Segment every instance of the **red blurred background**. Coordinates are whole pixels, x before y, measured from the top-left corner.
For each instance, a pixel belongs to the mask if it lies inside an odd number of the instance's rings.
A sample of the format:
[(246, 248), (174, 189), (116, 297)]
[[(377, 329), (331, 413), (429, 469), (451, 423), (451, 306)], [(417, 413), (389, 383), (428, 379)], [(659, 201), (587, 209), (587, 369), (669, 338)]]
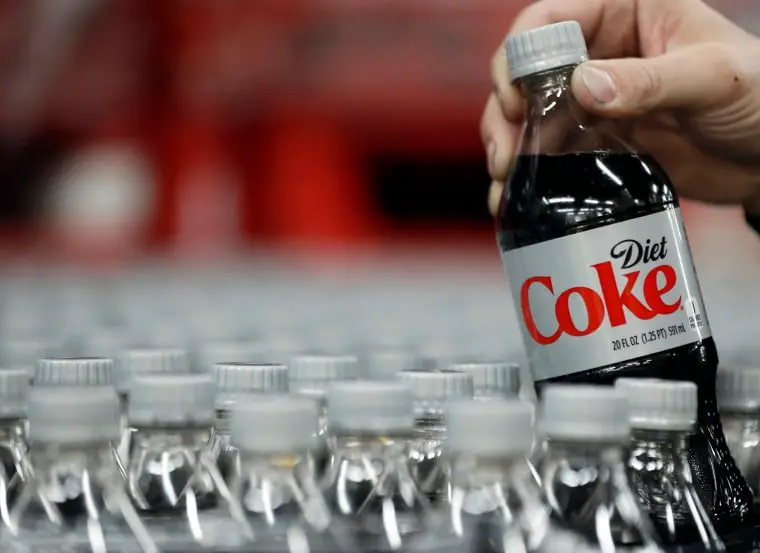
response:
[[(423, 243), (450, 248), (483, 246), (493, 253), (492, 229), (485, 205), (488, 180), (478, 127), (480, 111), (489, 89), (489, 58), (525, 0), (0, 0), (0, 212), (6, 251), (117, 260), (148, 254), (217, 255), (247, 247), (289, 245), (415, 247)], [(720, 8), (751, 28), (760, 11), (755, 2), (724, 1)]]

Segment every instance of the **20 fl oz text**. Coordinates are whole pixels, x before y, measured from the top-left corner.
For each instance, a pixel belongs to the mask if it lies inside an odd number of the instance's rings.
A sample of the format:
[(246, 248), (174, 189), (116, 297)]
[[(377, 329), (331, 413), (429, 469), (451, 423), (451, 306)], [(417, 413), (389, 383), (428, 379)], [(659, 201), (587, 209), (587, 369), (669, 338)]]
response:
[(611, 341), (613, 351), (625, 349), (657, 341), (661, 341), (682, 334), (686, 332), (686, 328), (684, 324), (678, 324), (647, 331), (640, 334), (622, 338)]

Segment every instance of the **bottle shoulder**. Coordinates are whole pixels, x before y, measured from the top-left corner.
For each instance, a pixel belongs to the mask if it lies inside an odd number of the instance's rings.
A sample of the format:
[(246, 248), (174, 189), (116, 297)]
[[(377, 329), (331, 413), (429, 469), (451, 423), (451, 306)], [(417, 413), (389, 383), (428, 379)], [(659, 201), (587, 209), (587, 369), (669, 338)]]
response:
[(499, 209), (497, 227), (513, 247), (519, 247), (652, 213), (678, 205), (678, 200), (671, 182), (662, 168), (651, 156), (599, 151), (556, 155), (520, 155), (514, 162)]

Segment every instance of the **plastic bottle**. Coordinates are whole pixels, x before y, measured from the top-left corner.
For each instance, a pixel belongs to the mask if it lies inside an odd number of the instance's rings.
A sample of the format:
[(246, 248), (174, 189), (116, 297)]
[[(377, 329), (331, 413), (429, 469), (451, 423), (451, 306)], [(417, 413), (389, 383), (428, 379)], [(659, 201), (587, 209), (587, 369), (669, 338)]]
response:
[(629, 404), (629, 417), (632, 433), (629, 458), (627, 463), (630, 481), (635, 493), (650, 516), (663, 544), (668, 545), (692, 542), (699, 543), (708, 551), (725, 551), (725, 546), (715, 530), (708, 514), (696, 489), (686, 455), (687, 442), (696, 422), (697, 402), (697, 386), (691, 382), (678, 382), (653, 379), (634, 379), (624, 378), (616, 381), (615, 388), (625, 395)]
[(729, 453), (718, 414), (715, 391), (718, 356), (703, 302), (675, 190), (667, 175), (652, 156), (636, 151), (633, 141), (615, 121), (594, 119), (584, 112), (571, 94), (570, 82), (574, 68), (589, 58), (580, 23), (568, 20), (507, 38), (506, 51), (512, 81), (521, 87), (526, 100), (526, 124), (498, 211), (497, 234), (534, 380), (539, 387), (552, 382), (611, 384), (619, 377), (647, 377), (692, 381), (698, 386), (698, 420), (688, 453), (694, 480), (719, 531), (724, 532), (745, 527), (752, 509), (752, 494)]
[(467, 373), (449, 370), (437, 370), (433, 371), (403, 371), (397, 374), (397, 380), (403, 383), (413, 391), (415, 399), (415, 429), (410, 452), (412, 464), (412, 473), (419, 486), (433, 503), (447, 501), (449, 496), (449, 477), (447, 464), (443, 458), (443, 444), (446, 438), (445, 410), (447, 402), (453, 399), (473, 398), (474, 393), (473, 376)]
[(28, 444), (26, 436), (26, 422), (28, 395), (30, 389), (28, 371), (24, 369), (2, 369), (0, 373), (0, 516), (5, 524), (9, 523), (10, 507), (14, 502), (25, 475), (24, 471), (29, 468), (28, 455)]
[(501, 362), (470, 361), (457, 363), (450, 366), (451, 369), (469, 374), (473, 376), (474, 398), (515, 398), (519, 396), (521, 386), (520, 373), (520, 368), (517, 364)]
[(626, 469), (627, 457), (626, 452), (630, 430), (628, 403), (624, 396), (611, 387), (583, 385), (549, 385), (544, 390), (540, 405), (540, 425), (546, 444), (543, 456), (537, 464), (537, 470), (549, 504), (555, 517), (566, 527), (579, 533), (586, 541), (586, 546), (606, 552), (617, 551), (659, 551), (659, 540), (652, 524), (632, 491)]

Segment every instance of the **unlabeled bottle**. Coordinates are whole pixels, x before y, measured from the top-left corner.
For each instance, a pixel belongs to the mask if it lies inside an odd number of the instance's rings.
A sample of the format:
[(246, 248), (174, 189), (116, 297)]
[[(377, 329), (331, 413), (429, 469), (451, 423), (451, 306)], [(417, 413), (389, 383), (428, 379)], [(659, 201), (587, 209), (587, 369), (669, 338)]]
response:
[(534, 381), (539, 389), (546, 383), (566, 382), (611, 385), (619, 377), (646, 377), (693, 381), (698, 386), (698, 420), (688, 453), (694, 480), (719, 531), (726, 532), (745, 527), (752, 511), (752, 494), (732, 458), (726, 444), (716, 404), (715, 383), (718, 359), (674, 187), (665, 172), (651, 155), (638, 152), (626, 128), (611, 120), (592, 118), (582, 110), (571, 92), (572, 71), (589, 57), (580, 23), (568, 20), (508, 37), (506, 47), (510, 77), (524, 91), (526, 110), (524, 128), (497, 215), (497, 235)]
[(700, 543), (708, 551), (724, 551), (725, 547), (714, 527), (693, 482), (693, 476), (686, 456), (688, 440), (696, 422), (697, 402), (697, 388), (693, 382), (666, 381), (654, 379), (631, 379), (623, 378), (616, 381), (615, 387), (628, 399), (632, 439), (629, 447), (628, 472), (634, 492), (652, 519), (663, 544), (670, 545), (693, 542)]
[(756, 503), (760, 502), (760, 367), (743, 366), (719, 369), (717, 383), (718, 403), (728, 446), (742, 473), (754, 491)]
[[(252, 541), (249, 550), (275, 553), (281, 551), (332, 551), (348, 553), (359, 550), (348, 545), (350, 536), (335, 525), (329, 508), (318, 486), (308, 452), (317, 429), (317, 405), (309, 399), (279, 395), (257, 394), (239, 398), (232, 417), (232, 444), (239, 450), (241, 469), (228, 485), (231, 499), (228, 503), (231, 516), (237, 523), (237, 535), (241, 541)], [(228, 538), (234, 543), (233, 535)]]
[(30, 394), (28, 413), (31, 468), (10, 514), (7, 531), (0, 532), (0, 543), (5, 551), (138, 551), (152, 553), (159, 551), (129, 499), (111, 442), (118, 439), (120, 427), (118, 398), (113, 388), (107, 386), (74, 387), (32, 387)]
[(240, 467), (239, 453), (230, 443), (230, 422), (234, 408), (239, 398), (254, 394), (286, 394), (289, 389), (288, 369), (285, 365), (261, 363), (239, 363), (227, 362), (216, 364), (213, 368), (215, 387), (215, 414), (213, 448), (219, 469), (226, 482), (235, 477)]
[(446, 454), (450, 457), (452, 488), (450, 514), (441, 530), (458, 543), (457, 551), (507, 553), (514, 551), (550, 553), (573, 550), (576, 540), (573, 533), (556, 525), (551, 519), (551, 511), (533, 474), (527, 458), (533, 445), (534, 409), (532, 404), (516, 399), (505, 399), (501, 401), (454, 400), (447, 406), (448, 439), (445, 445)]
[(214, 384), (210, 375), (190, 374), (144, 375), (132, 379), (128, 417), (131, 435), (127, 480), (130, 497), (141, 513), (153, 515), (166, 515), (166, 520), (156, 523), (152, 518), (149, 528), (161, 550), (185, 551), (196, 543), (206, 543), (211, 538), (206, 534), (201, 512), (216, 505), (216, 486), (221, 481), (211, 449), (211, 437), (214, 418)]
[(114, 386), (114, 375), (113, 360), (105, 358), (47, 358), (38, 360), (35, 366), (33, 380), (33, 386), (38, 387), (63, 387), (72, 386), (76, 387), (91, 386)]
[(405, 384), (413, 391), (415, 399), (415, 429), (410, 451), (412, 466), (412, 472), (419, 486), (433, 503), (447, 500), (449, 496), (449, 477), (447, 465), (443, 458), (443, 444), (446, 438), (445, 411), (447, 402), (454, 399), (473, 398), (474, 390), (472, 375), (461, 371), (443, 370), (431, 371), (403, 371), (397, 374), (397, 380)]
[(328, 389), (333, 382), (358, 379), (360, 375), (357, 357), (349, 355), (333, 355), (318, 353), (299, 355), (291, 359), (288, 364), (290, 392), (295, 395), (307, 397), (317, 402), (319, 409), (319, 429), (313, 445), (312, 454), (316, 467), (317, 478), (321, 480), (329, 459), (329, 454), (326, 441), (328, 414)]
[(22, 369), (2, 369), (0, 373), (0, 516), (7, 525), (10, 507), (14, 502), (25, 475), (24, 471), (28, 469), (28, 443), (26, 437), (26, 420), (28, 396), (30, 387), (28, 370)]
[(419, 489), (412, 473), (409, 455), (409, 445), (414, 433), (414, 395), (409, 387), (399, 382), (377, 382), (358, 381), (335, 383), (329, 390), (330, 409), (328, 417), (331, 457), (327, 489), (327, 495), (335, 511), (340, 514), (342, 523), (352, 528), (361, 550), (376, 551), (397, 550), (409, 545), (410, 539), (432, 529), (434, 525), (429, 501), (423, 491)]
[(515, 398), (519, 396), (521, 385), (519, 364), (494, 361), (490, 362), (484, 361), (466, 361), (450, 365), (451, 369), (470, 374), (473, 376), (474, 394), (475, 399), (494, 398)]
[(115, 367), (114, 384), (119, 397), (123, 431), (117, 450), (120, 459), (125, 460), (129, 458), (129, 441), (131, 432), (127, 419), (131, 382), (135, 378), (142, 375), (163, 374), (184, 374), (189, 373), (190, 369), (188, 357), (185, 351), (180, 349), (146, 348), (137, 348), (122, 351)]
[(548, 501), (556, 518), (565, 526), (579, 533), (587, 541), (587, 545), (602, 551), (659, 550), (657, 535), (648, 517), (633, 494), (626, 470), (627, 452), (630, 430), (628, 403), (624, 396), (612, 387), (584, 385), (550, 385), (545, 388), (540, 405), (540, 425), (546, 444), (542, 458), (537, 463), (537, 470)]

